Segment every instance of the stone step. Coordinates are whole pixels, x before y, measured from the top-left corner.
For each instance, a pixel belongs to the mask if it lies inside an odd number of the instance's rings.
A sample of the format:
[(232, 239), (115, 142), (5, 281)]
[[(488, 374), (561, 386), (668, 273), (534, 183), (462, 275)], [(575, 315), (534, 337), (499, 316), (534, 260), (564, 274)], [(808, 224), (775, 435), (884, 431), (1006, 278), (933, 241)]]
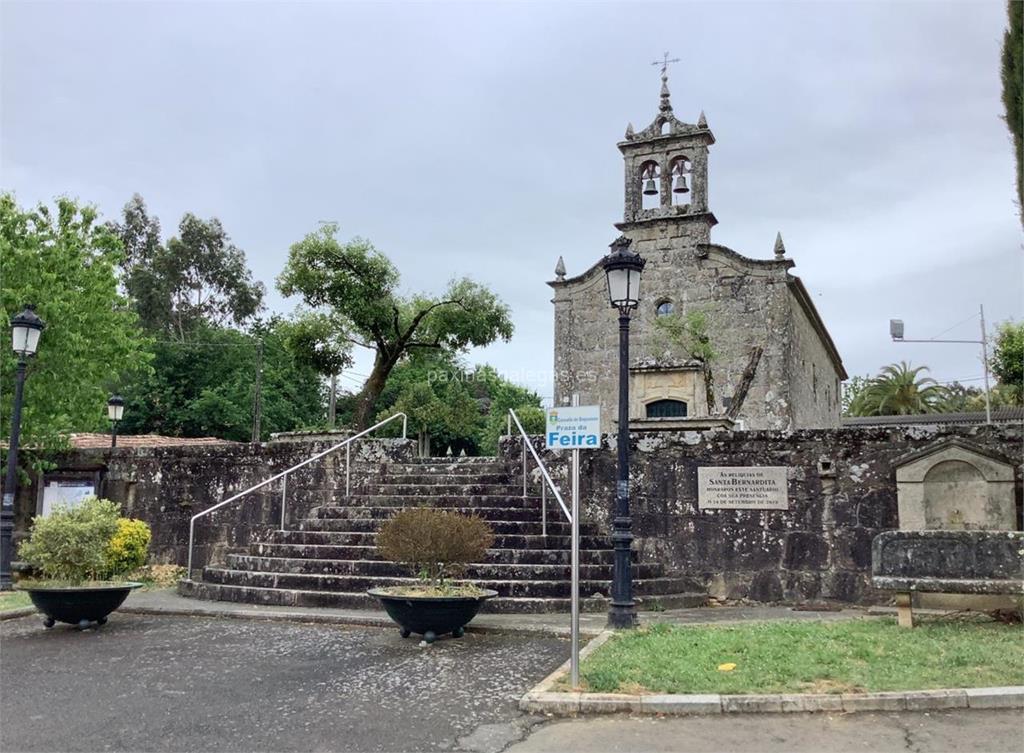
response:
[[(270, 532), (264, 543), (273, 543), (349, 545), (374, 545), (376, 540), (376, 531), (332, 531), (291, 530)], [(495, 536), (492, 548), (506, 549), (510, 548), (530, 550), (561, 549), (569, 550), (571, 544), (569, 535), (499, 534)], [(603, 535), (580, 535), (580, 545), (582, 550), (598, 550), (611, 548), (610, 537)]]
[[(284, 573), (230, 569), (226, 567), (206, 567), (203, 572), (203, 582), (252, 587), (319, 591), (360, 592), (376, 587), (417, 585), (420, 580), (409, 577)], [(501, 596), (513, 598), (565, 598), (569, 595), (570, 584), (568, 580), (528, 580), (476, 579), (469, 581), (454, 579), (452, 583), (471, 582), (481, 588), (496, 590)], [(636, 592), (651, 596), (685, 591), (690, 582), (682, 578), (659, 577), (633, 580)], [(602, 579), (580, 581), (581, 595), (608, 594), (611, 580)]]
[(409, 496), (420, 497), (451, 496), (462, 497), (478, 495), (501, 497), (522, 497), (522, 486), (509, 483), (491, 484), (471, 481), (465, 484), (451, 483), (445, 478), (441, 483), (430, 484), (426, 483), (413, 484), (409, 483), (397, 483), (392, 481), (380, 482), (365, 482), (359, 485), (358, 491), (361, 495), (373, 497), (380, 496)]
[[(309, 518), (326, 519), (375, 520), (382, 522), (394, 516), (403, 509), (412, 509), (387, 506), (350, 505), (352, 506), (326, 506), (314, 508), (309, 513)], [(486, 520), (500, 520), (534, 522), (541, 522), (541, 509), (476, 506), (472, 507), (453, 507), (435, 508), (466, 515), (474, 515)], [(422, 507), (434, 509), (432, 505), (425, 503)]]
[[(380, 601), (362, 592), (347, 593), (256, 588), (183, 580), (178, 585), (179, 594), (202, 599), (244, 603), (297, 607), (381, 610)], [(567, 621), (571, 601), (567, 598), (549, 598), (525, 599), (496, 597), (484, 603), (481, 613), (565, 613)], [(638, 609), (667, 609), (700, 607), (706, 605), (706, 596), (701, 593), (677, 593), (648, 598), (637, 597)], [(607, 599), (583, 597), (580, 601), (581, 610), (588, 612), (605, 612), (609, 608)]]
[[(429, 506), (439, 508), (454, 507), (506, 507), (535, 509), (540, 510), (542, 506), (542, 496), (532, 494), (524, 499), (520, 492), (512, 495), (446, 495), (425, 500), (423, 496), (411, 495), (369, 495), (355, 491), (348, 496), (341, 490), (335, 490), (336, 506), (357, 506), (418, 507), (429, 501)], [(558, 514), (564, 516), (554, 498), (549, 494), (548, 499), (549, 515), (552, 510), (559, 510)]]
[(370, 474), (366, 479), (366, 483), (385, 483), (423, 485), (452, 484), (457, 485), (476, 484), (516, 485), (521, 492), (522, 484), (521, 476), (515, 476), (505, 472), (461, 471), (446, 474), (438, 473), (408, 472), (396, 473), (388, 469), (376, 474)]
[[(341, 575), (351, 575), (373, 577), (401, 577), (409, 575), (409, 567), (378, 559), (353, 559), (349, 560), (260, 556), (248, 554), (228, 554), (226, 560), (227, 569), (274, 573)], [(571, 576), (570, 565), (559, 564), (493, 563), (485, 562), (468, 564), (462, 577), (466, 579), (479, 580), (569, 580)], [(612, 566), (608, 564), (580, 564), (580, 578), (587, 581), (609, 581), (612, 576)], [(660, 564), (633, 564), (634, 579), (648, 579), (661, 577), (665, 571)]]
[(411, 473), (418, 474), (501, 473), (508, 474), (511, 469), (509, 464), (493, 457), (467, 457), (448, 460), (432, 459), (411, 459), (398, 462), (385, 462), (378, 465), (383, 473), (393, 474)]
[[(379, 559), (375, 545), (292, 544), (272, 543), (257, 543), (250, 546), (250, 553), (259, 556), (294, 558), (327, 559), (345, 560), (354, 559)], [(572, 556), (568, 549), (518, 549), (489, 549), (487, 555), (486, 562), (493, 563), (550, 564), (569, 565)], [(610, 565), (613, 561), (613, 551), (604, 548), (598, 549), (581, 550), (580, 557), (582, 565)]]
[[(312, 518), (299, 520), (298, 529), (304, 531), (369, 532), (376, 532), (382, 521), (378, 519)], [(487, 520), (488, 524), (495, 534), (510, 535), (541, 535), (543, 530), (541, 521), (495, 520)], [(571, 529), (567, 521), (555, 522), (549, 517), (546, 529), (548, 535), (568, 537)], [(580, 527), (581, 535), (597, 535), (599, 531), (598, 526), (591, 524), (585, 524)]]

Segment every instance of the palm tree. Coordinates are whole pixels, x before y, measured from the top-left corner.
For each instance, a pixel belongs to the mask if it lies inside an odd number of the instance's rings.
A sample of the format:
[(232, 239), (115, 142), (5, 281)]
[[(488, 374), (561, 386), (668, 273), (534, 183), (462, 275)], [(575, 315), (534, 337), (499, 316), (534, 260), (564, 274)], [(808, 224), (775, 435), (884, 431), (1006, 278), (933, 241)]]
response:
[(860, 392), (856, 396), (850, 406), (850, 414), (856, 416), (904, 415), (941, 412), (946, 396), (947, 389), (930, 377), (917, 377), (922, 372), (927, 372), (929, 367), (923, 366), (913, 368), (906, 362), (884, 366), (878, 375)]

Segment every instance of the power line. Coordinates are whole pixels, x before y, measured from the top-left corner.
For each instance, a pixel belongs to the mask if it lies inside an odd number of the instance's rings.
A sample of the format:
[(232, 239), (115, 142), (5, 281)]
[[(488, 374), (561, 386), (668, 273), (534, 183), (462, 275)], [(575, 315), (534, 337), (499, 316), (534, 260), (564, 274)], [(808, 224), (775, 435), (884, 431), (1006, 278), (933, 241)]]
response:
[(970, 316), (945, 330), (930, 338), (929, 339), (933, 340), (938, 338), (945, 334), (970, 321), (978, 316), (977, 314), (972, 314)]

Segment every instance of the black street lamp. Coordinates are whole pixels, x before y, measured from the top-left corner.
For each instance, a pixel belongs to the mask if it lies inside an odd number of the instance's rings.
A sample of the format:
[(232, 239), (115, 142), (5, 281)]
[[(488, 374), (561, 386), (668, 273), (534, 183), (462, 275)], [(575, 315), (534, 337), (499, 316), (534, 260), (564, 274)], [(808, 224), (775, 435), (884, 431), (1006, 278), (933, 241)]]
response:
[(618, 467), (612, 537), (614, 556), (612, 594), (608, 623), (610, 628), (628, 628), (636, 626), (636, 607), (632, 591), (631, 547), (632, 539), (629, 494), (629, 337), (630, 312), (638, 306), (641, 273), (647, 261), (629, 249), (631, 240), (622, 236), (611, 244), (611, 252), (604, 258), (603, 267), (606, 274), (611, 306), (619, 310), (619, 370), (617, 463)]
[(124, 401), (122, 397), (118, 395), (112, 395), (107, 403), (107, 407), (108, 417), (112, 424), (111, 443), (111, 448), (115, 448), (117, 443), (117, 427), (123, 416), (124, 410)]
[(0, 590), (9, 590), (12, 585), (11, 571), (14, 519), (14, 508), (17, 480), (17, 462), (24, 384), (26, 372), (27, 360), (35, 354), (45, 323), (35, 314), (33, 305), (27, 307), (11, 320), (13, 350), (18, 357), (12, 415), (12, 421), (2, 502), (0, 506)]

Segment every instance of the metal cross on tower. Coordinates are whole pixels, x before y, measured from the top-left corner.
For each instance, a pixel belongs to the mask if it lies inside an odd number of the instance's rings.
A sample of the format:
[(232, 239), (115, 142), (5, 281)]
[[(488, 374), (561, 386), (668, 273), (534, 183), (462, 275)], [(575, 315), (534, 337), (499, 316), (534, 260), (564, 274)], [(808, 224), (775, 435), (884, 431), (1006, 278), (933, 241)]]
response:
[(669, 64), (681, 62), (681, 60), (677, 58), (673, 59), (669, 59), (669, 53), (665, 52), (662, 60), (657, 60), (651, 63), (654, 66), (661, 66), (661, 72), (664, 76), (667, 72), (667, 68)]

